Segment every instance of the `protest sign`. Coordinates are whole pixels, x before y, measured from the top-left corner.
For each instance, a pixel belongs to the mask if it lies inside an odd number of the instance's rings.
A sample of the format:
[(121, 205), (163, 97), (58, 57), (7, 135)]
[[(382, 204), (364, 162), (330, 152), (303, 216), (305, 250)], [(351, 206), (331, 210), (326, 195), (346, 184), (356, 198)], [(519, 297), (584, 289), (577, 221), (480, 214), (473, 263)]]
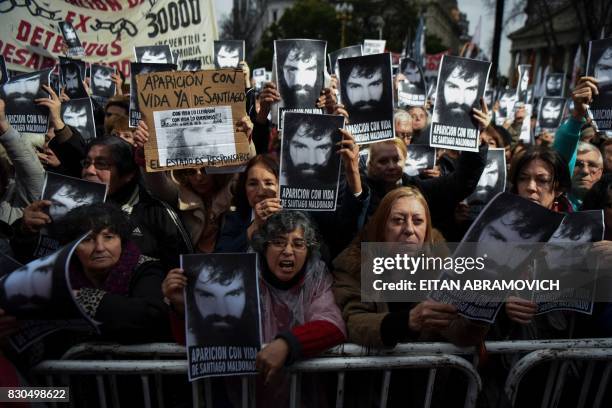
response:
[(564, 89), (565, 83), (565, 77), (563, 73), (548, 73), (545, 78), (545, 96), (552, 97), (562, 97)]
[(255, 253), (181, 255), (181, 266), (187, 279), (185, 290), (185, 326), (189, 381), (207, 377), (256, 374), (255, 361), (257, 353), (261, 347), (261, 334), (258, 279)]
[(400, 82), (398, 90), (398, 107), (420, 106), (424, 106), (426, 101), (427, 87), (423, 72), (420, 66), (413, 60), (409, 58), (401, 58), (400, 63), (399, 72), (405, 76), (406, 80)]
[(242, 40), (218, 40), (214, 42), (215, 68), (218, 69), (227, 68), (238, 69), (240, 62), (245, 60), (245, 42)]
[(31, 6), (2, 7), (0, 11), (1, 19), (8, 23), (0, 25), (0, 54), (4, 55), (10, 70), (31, 71), (54, 67), (56, 59), (63, 54), (64, 41), (58, 29), (58, 22), (65, 21), (72, 23), (85, 51), (85, 60), (90, 63), (106, 64), (122, 72), (125, 77), (130, 77), (130, 63), (133, 59), (133, 46), (168, 45), (180, 59), (201, 59), (205, 68), (213, 68), (213, 41), (218, 38), (213, 0), (123, 1), (65, 1), (27, 2)]
[[(561, 122), (564, 108), (566, 102), (565, 98), (559, 97), (542, 97), (540, 101), (537, 118), (537, 127), (540, 131), (545, 130), (553, 132), (559, 127)], [(525, 120), (527, 120), (527, 116)]]
[(64, 123), (73, 127), (79, 132), (85, 142), (88, 143), (92, 141), (96, 138), (96, 130), (94, 118), (93, 106), (90, 98), (82, 98), (78, 99), (71, 99), (61, 104), (61, 116)]
[(131, 69), (132, 75), (130, 79), (130, 94), (129, 117), (129, 127), (137, 127), (142, 115), (139, 109), (138, 102), (138, 91), (136, 79), (136, 75), (154, 72), (172, 71), (176, 69), (176, 65), (172, 64), (139, 63), (131, 63)]
[(69, 22), (65, 21), (63, 22), (59, 22), (59, 26), (64, 40), (68, 48), (67, 52), (67, 56), (72, 58), (77, 57), (81, 57), (85, 56), (85, 51), (72, 24)]
[(483, 109), (480, 105), (480, 100), (483, 96), (488, 78), (491, 63), (488, 62), (444, 55), (440, 66), (436, 94), (436, 99), (430, 133), (430, 146), (457, 150), (472, 151), (476, 152), (480, 143), (480, 136), (478, 126), (472, 119), (472, 108)]
[(595, 96), (590, 106), (590, 110), (592, 113), (592, 118), (597, 124), (598, 130), (612, 130), (612, 37), (607, 39), (597, 40), (589, 42), (589, 51), (587, 61), (587, 75), (595, 77), (598, 81), (598, 87), (599, 95)]
[(235, 131), (235, 123), (245, 116), (245, 85), (243, 71), (226, 69), (190, 72), (168, 72), (152, 73), (137, 76), (138, 99), (140, 108), (150, 133), (149, 141), (145, 145), (146, 171), (157, 171), (186, 168), (237, 166), (249, 160), (249, 142), (245, 133)]
[(395, 137), (394, 130), (393, 109), (393, 90), (391, 68), (391, 56), (388, 52), (383, 54), (367, 55), (359, 57), (345, 58), (338, 60), (340, 76), (340, 88), (341, 98), (350, 118), (350, 124), (346, 127), (352, 134), (358, 144), (364, 144), (392, 139)]
[(527, 99), (528, 93), (527, 95), (529, 85), (531, 65), (522, 64), (518, 66), (518, 78), (519, 78), (517, 86), (516, 93), (517, 100), (523, 103), (528, 103)]
[(338, 129), (344, 127), (344, 117), (336, 115), (317, 115), (286, 112), (284, 120), (285, 124), (281, 148), (280, 179), (280, 195), (282, 207), (286, 209), (299, 209), (313, 211), (335, 211), (337, 199), (341, 160), (336, 147), (342, 136)]
[(408, 152), (404, 172), (405, 173), (410, 176), (418, 176), (421, 171), (427, 169), (433, 169), (436, 163), (436, 149), (432, 147), (425, 145), (410, 144), (408, 147)]
[(47, 70), (14, 76), (0, 87), (0, 98), (5, 101), (5, 111), (7, 119), (13, 128), (19, 132), (42, 133), (46, 133), (48, 128), (48, 119), (49, 115), (48, 108), (38, 105), (34, 101), (39, 98), (50, 98), (49, 94), (42, 88), (42, 85), (49, 85), (51, 70)]
[(91, 69), (91, 87), (92, 93), (91, 98), (95, 100), (100, 106), (104, 106), (107, 100), (116, 94), (116, 83), (112, 80), (112, 75), (116, 74), (115, 68), (105, 66), (97, 64), (92, 64)]
[(385, 50), (386, 40), (381, 40), (365, 39), (363, 45), (363, 55), (368, 55), (384, 53)]
[(504, 148), (493, 148), (489, 147), (487, 154), (487, 160), (483, 171), (480, 177), (477, 185), (473, 193), (468, 196), (465, 201), (468, 206), (468, 219), (473, 220), (478, 216), (486, 204), (492, 200), (496, 195), (504, 191), (506, 187), (506, 157)]
[(165, 44), (166, 45), (158, 45), (136, 46), (134, 48), (134, 53), (136, 60), (136, 62), (140, 63), (161, 64), (169, 64), (174, 63), (173, 55), (169, 45)]

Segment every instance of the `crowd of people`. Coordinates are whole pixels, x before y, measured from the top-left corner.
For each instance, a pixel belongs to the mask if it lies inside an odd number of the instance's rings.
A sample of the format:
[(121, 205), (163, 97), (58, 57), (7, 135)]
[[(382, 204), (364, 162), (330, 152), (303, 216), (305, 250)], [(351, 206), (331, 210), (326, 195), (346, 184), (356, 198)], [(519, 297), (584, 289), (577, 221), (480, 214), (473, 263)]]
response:
[[(0, 99), (0, 251), (23, 264), (35, 261), (40, 234), (50, 231), (65, 245), (90, 232), (77, 246), (69, 268), (76, 301), (88, 316), (101, 324), (101, 334), (75, 336), (60, 330), (18, 354), (5, 341), (20, 330), (21, 322), (0, 308), (0, 385), (27, 384), (28, 369), (43, 359), (57, 357), (73, 344), (93, 339), (124, 343), (185, 342), (185, 276), (179, 262), (180, 254), (257, 252), (262, 334), (265, 345), (257, 355), (261, 406), (274, 406), (287, 397), (290, 388), (282, 368), (344, 342), (385, 349), (402, 342), (445, 341), (464, 346), (482, 346), (484, 340), (601, 337), (612, 336), (612, 306), (601, 303), (587, 316), (564, 311), (556, 321), (538, 314), (533, 301), (516, 297), (509, 298), (493, 326), (462, 317), (453, 305), (428, 300), (416, 303), (364, 302), (361, 298), (361, 244), (365, 242), (407, 243), (417, 248), (433, 244), (441, 252), (445, 242), (461, 242), (473, 219), (466, 198), (474, 192), (485, 168), (488, 148), (504, 148), (508, 173), (506, 191), (561, 214), (594, 208), (604, 212), (605, 239), (595, 244), (593, 255), (612, 263), (612, 141), (590, 123), (586, 109), (599, 90), (597, 77), (581, 77), (570, 92), (574, 107), (556, 132), (536, 133), (533, 146), (518, 140), (524, 121), (530, 121), (521, 105), (501, 126), (493, 122), (501, 107), (498, 100), (488, 107), (484, 100), (470, 112), (481, 136), (477, 153), (437, 149), (436, 165), (412, 176), (404, 173), (408, 152), (416, 145), (428, 143), (434, 103), (395, 109), (395, 139), (358, 147), (349, 130), (341, 130), (342, 138), (334, 152), (343, 158), (336, 211), (308, 212), (283, 210), (278, 190), (282, 176), (279, 167), (280, 138), (268, 115), (282, 99), (275, 83), (265, 83), (257, 92), (247, 89), (247, 116), (235, 122), (236, 130), (248, 134), (252, 156), (241, 173), (209, 174), (204, 167), (161, 172), (146, 172), (142, 149), (151, 135), (144, 121), (136, 128), (129, 128), (129, 93), (120, 75), (113, 75), (117, 93), (102, 106), (93, 99), (95, 139), (63, 121), (62, 108), (71, 98), (44, 85), (48, 97), (33, 102), (49, 109), (49, 130), (43, 139), (17, 132), (6, 119), (4, 101)], [(46, 171), (106, 184), (106, 202), (78, 206), (56, 221), (49, 209), (55, 203), (40, 199)], [(421, 399), (425, 388), (422, 374), (394, 377), (389, 402), (392, 406)], [(337, 98), (337, 81), (334, 74), (315, 104), (326, 113), (351, 117)], [(372, 406), (372, 377), (364, 377), (347, 392), (355, 405)], [(483, 406), (502, 406), (500, 384), (491, 379), (493, 391), (483, 394)], [(320, 406), (326, 393), (303, 393), (314, 406)], [(451, 407), (452, 385), (447, 393), (436, 395), (437, 403)], [(366, 161), (360, 160), (360, 150), (369, 153)], [(236, 398), (228, 391), (225, 404)], [(247, 80), (250, 71), (242, 61)], [(228, 286), (218, 277), (219, 287)], [(215, 316), (232, 312), (216, 311)]]

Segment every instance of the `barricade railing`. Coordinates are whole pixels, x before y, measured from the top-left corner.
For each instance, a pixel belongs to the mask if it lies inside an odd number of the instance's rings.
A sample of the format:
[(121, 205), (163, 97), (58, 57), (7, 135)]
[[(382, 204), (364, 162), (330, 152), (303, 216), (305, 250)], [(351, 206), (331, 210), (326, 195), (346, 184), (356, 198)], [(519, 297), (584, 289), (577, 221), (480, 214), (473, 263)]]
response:
[[(394, 349), (374, 349), (351, 344), (344, 344), (328, 350), (319, 357), (299, 362), (290, 367), (291, 382), (290, 399), (293, 406), (298, 406), (300, 399), (300, 381), (303, 374), (319, 372), (337, 372), (336, 407), (343, 407), (345, 391), (345, 373), (352, 371), (382, 371), (380, 406), (386, 407), (392, 370), (403, 369), (429, 369), (424, 407), (430, 407), (437, 371), (440, 367), (454, 369), (466, 376), (468, 384), (464, 407), (473, 407), (483, 384), (477, 372), (478, 356), (475, 347), (458, 347), (449, 343), (431, 342), (398, 344)], [(116, 375), (140, 375), (145, 406), (152, 406), (150, 376), (154, 376), (157, 406), (163, 407), (163, 396), (162, 375), (185, 375), (187, 371), (186, 351), (184, 346), (167, 343), (157, 343), (137, 345), (123, 345), (103, 343), (83, 343), (73, 347), (65, 353), (61, 360), (46, 360), (35, 368), (35, 372), (46, 376), (49, 384), (53, 376), (91, 375), (95, 377), (102, 407), (108, 406), (104, 390), (110, 388), (111, 406), (118, 406)], [(561, 390), (566, 369), (563, 359), (576, 360), (587, 355), (600, 356), (589, 360), (611, 360), (612, 338), (606, 339), (497, 341), (486, 342), (485, 346), (488, 354), (505, 354), (522, 355), (528, 353), (513, 366), (506, 384), (506, 393), (511, 400), (515, 401), (521, 379), (529, 369), (542, 362), (555, 360), (551, 366), (542, 406), (553, 406), (558, 399), (557, 391)], [(201, 395), (205, 396), (207, 408), (212, 406), (211, 387), (210, 379), (192, 383), (193, 407), (199, 407)], [(253, 396), (249, 394), (249, 377), (242, 378), (242, 407), (253, 405)], [(600, 384), (600, 388), (607, 384), (612, 367), (609, 363)], [(586, 389), (590, 386), (589, 369), (592, 377), (593, 368), (587, 368)], [(584, 352), (572, 354), (576, 350)], [(105, 376), (108, 383), (105, 387)]]

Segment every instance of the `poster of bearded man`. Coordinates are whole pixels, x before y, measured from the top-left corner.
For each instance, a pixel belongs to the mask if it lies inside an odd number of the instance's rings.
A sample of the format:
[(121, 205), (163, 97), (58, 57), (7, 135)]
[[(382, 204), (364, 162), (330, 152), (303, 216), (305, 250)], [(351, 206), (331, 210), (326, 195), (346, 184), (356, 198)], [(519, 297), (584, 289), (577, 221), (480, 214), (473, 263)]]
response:
[(472, 108), (482, 109), (479, 100), (483, 97), (488, 79), (491, 63), (483, 61), (444, 55), (439, 69), (436, 94), (436, 100), (430, 134), (430, 146), (455, 150), (470, 151), (477, 152), (480, 138), (477, 124), (472, 117)]

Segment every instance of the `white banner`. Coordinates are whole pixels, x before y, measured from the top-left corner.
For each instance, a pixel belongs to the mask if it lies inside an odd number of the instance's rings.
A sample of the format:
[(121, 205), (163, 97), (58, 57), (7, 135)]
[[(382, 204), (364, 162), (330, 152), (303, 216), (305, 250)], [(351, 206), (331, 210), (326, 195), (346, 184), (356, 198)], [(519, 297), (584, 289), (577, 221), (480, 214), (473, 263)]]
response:
[(213, 0), (170, 0), (166, 1), (144, 0), (67, 0), (48, 2), (22, 2), (8, 1), (0, 2), (0, 55), (4, 56), (9, 70), (32, 71), (53, 67), (62, 53), (63, 39), (59, 29), (59, 22), (67, 21), (72, 23), (85, 50), (85, 61), (113, 66), (127, 77), (130, 73), (129, 61), (133, 61), (133, 46), (168, 44), (178, 59), (201, 59), (204, 68), (212, 68), (214, 60), (213, 42), (218, 36)]

